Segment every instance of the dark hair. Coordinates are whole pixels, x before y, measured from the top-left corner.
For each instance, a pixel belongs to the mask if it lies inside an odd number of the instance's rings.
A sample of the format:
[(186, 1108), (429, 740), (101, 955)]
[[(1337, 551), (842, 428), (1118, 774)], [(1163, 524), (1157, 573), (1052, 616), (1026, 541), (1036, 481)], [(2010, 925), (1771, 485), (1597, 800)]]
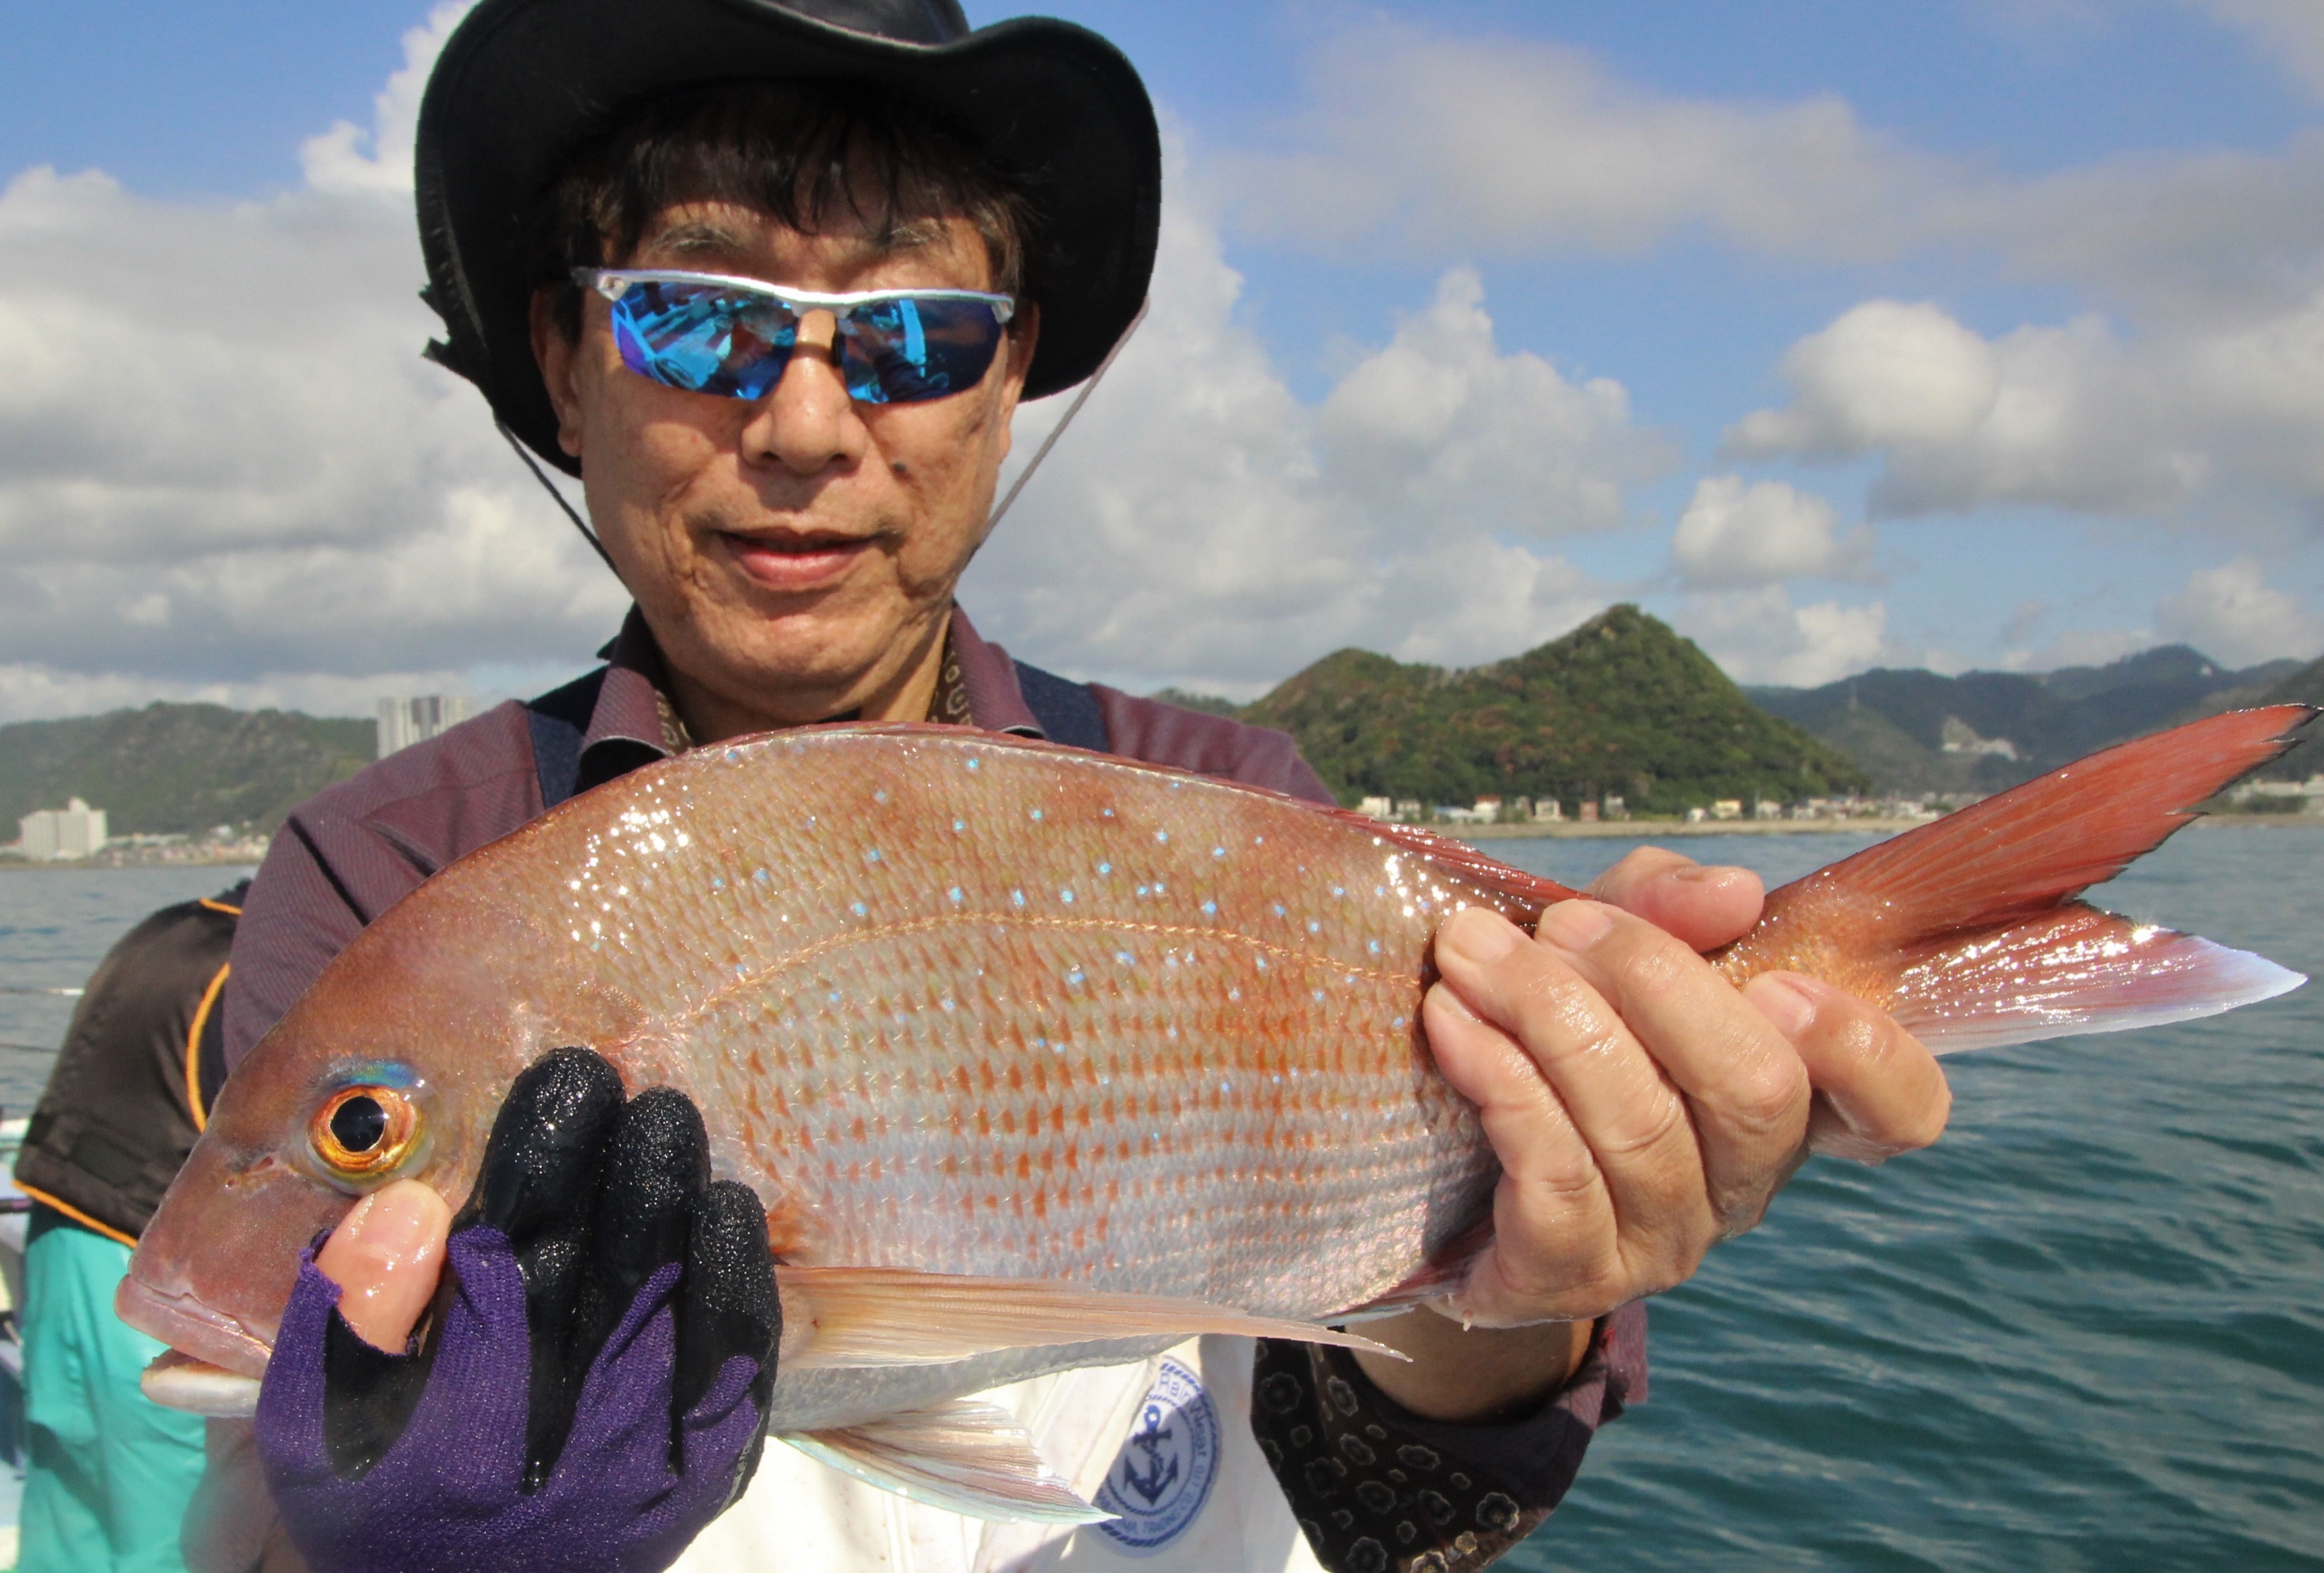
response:
[(864, 83), (818, 80), (736, 83), (684, 89), (646, 99), (576, 155), (552, 184), (533, 240), (535, 284), (550, 286), (556, 322), (568, 338), (579, 335), (581, 291), (569, 279), (573, 268), (617, 265), (630, 259), (657, 215), (678, 204), (724, 199), (755, 207), (802, 234), (821, 234), (835, 221), (860, 225), (882, 248), (917, 245), (933, 220), (967, 218), (984, 244), (996, 292), (1021, 292), (1034, 216), (1007, 172), (961, 134), (909, 101)]

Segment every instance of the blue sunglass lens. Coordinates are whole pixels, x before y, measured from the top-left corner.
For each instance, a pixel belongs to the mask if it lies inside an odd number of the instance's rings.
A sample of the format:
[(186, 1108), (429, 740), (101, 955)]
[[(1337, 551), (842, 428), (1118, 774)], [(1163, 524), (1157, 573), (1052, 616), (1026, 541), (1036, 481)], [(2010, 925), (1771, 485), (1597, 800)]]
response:
[(714, 286), (647, 280), (632, 285), (613, 304), (612, 318), (617, 347), (628, 368), (663, 384), (689, 391), (756, 400), (779, 381), (796, 338), (797, 319), (776, 302)]
[[(754, 401), (779, 381), (796, 343), (797, 314), (779, 300), (718, 286), (662, 281), (640, 281), (612, 303), (612, 327), (625, 366), (662, 384), (688, 391)], [(973, 301), (903, 299), (867, 302), (849, 310), (840, 322), (843, 374), (851, 397), (864, 403), (910, 403), (944, 397), (981, 382), (997, 349), (1003, 329), (989, 303)]]

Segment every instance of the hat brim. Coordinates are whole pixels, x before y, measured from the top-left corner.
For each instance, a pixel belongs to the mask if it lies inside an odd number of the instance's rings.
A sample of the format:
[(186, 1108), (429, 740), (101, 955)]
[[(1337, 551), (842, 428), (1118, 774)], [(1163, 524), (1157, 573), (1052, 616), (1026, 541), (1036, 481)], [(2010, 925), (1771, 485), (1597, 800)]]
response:
[(669, 90), (729, 81), (851, 79), (880, 83), (926, 105), (1002, 162), (1038, 216), (1026, 289), (1040, 308), (1040, 335), (1025, 395), (1034, 399), (1068, 388), (1093, 373), (1140, 308), (1151, 273), (1160, 213), (1160, 147), (1152, 106), (1133, 68), (1110, 42), (1074, 24), (1037, 17), (1002, 22), (945, 44), (904, 43), (829, 25), (757, 0), (486, 0), (455, 30), (430, 74), (417, 134), (416, 199), (431, 303), (447, 325), (446, 362), (477, 383), (498, 416), (543, 458), (577, 474), (557, 441), (557, 421), (533, 357), (530, 332), (531, 218), (562, 166), (625, 105)]

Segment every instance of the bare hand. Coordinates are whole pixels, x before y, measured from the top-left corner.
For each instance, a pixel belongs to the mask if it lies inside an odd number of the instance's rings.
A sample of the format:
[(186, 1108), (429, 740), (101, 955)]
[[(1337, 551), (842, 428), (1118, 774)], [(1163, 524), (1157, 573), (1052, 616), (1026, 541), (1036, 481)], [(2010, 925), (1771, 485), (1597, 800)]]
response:
[(1495, 1237), (1445, 1312), (1489, 1327), (1593, 1318), (1691, 1277), (1712, 1244), (1756, 1226), (1775, 1193), (1812, 1151), (1872, 1161), (1932, 1143), (1943, 1130), (1950, 1094), (1932, 1057), (1882, 1012), (1821, 982), (1791, 974), (1763, 975), (1738, 993), (1697, 953), (1735, 939), (1757, 919), (1762, 887), (1748, 870), (1700, 867), (1673, 853), (1642, 848), (1593, 884), (1591, 898), (1562, 902), (1545, 912), (1534, 940), (1489, 910), (1458, 912), (1440, 929), (1435, 949), (1442, 977), (1423, 1004), (1426, 1035), (1443, 1074), (1477, 1105), (1505, 1172), (1494, 1198)]

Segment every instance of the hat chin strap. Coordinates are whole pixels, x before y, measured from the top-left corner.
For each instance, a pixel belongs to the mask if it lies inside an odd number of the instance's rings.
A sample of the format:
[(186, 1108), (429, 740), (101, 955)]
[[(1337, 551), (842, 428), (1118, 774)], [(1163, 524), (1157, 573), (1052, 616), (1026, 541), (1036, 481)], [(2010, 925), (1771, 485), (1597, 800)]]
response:
[[(1142, 301), (1136, 314), (1089, 378), (998, 505), (990, 513), (978, 539), (985, 539), (1015, 503), (1033, 476), (1099, 384), (1144, 319), (1151, 300)], [(494, 424), (501, 435), (606, 567), (620, 579), (620, 572), (598, 535), (551, 480), (506, 421), (495, 416)]]
[(532, 455), (506, 422), (496, 415), (494, 421), (496, 429), (540, 484), (549, 494), (604, 563), (620, 579), (620, 571), (594, 530), (548, 477)]
[(1001, 502), (988, 516), (979, 539), (985, 540), (1021, 494), (1034, 474), (1101, 382), (1143, 321), (1150, 304), (1150, 297), (1142, 301), (1137, 312), (1091, 376), (1086, 380), (1070, 405)]

